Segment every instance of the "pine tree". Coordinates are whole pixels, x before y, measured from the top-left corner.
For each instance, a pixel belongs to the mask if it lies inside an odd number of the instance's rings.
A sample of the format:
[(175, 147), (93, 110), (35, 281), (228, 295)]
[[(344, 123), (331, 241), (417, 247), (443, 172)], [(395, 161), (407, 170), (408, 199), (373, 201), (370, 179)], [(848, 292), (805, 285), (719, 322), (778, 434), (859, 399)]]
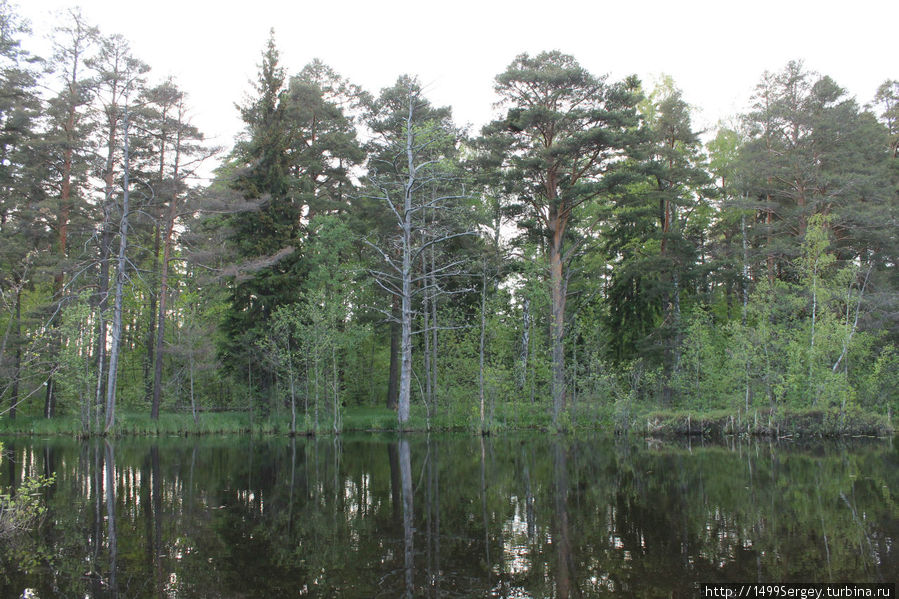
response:
[(814, 214), (829, 214), (844, 259), (859, 258), (867, 262), (873, 238), (889, 235), (877, 221), (886, 204), (888, 194), (883, 186), (887, 155), (882, 140), (882, 130), (870, 115), (861, 112), (856, 102), (830, 78), (808, 72), (800, 62), (790, 62), (783, 71), (775, 74), (766, 73), (757, 89), (755, 108), (745, 118), (749, 138), (743, 149), (741, 171), (752, 195), (763, 203), (762, 231), (768, 263), (769, 278), (776, 276), (785, 280), (795, 280), (798, 275), (791, 266), (796, 257), (810, 217)]
[(41, 210), (45, 192), (40, 186), (42, 167), (38, 155), (39, 137), (36, 120), (42, 107), (37, 90), (37, 61), (21, 45), (21, 37), (29, 32), (27, 24), (18, 18), (8, 3), (4, 1), (0, 3), (0, 240), (0, 296), (2, 303), (0, 317), (0, 400), (9, 394), (9, 417), (14, 420), (19, 399), (23, 349), (26, 343), (23, 332), (22, 298), (27, 287), (33, 284), (38, 269), (46, 256), (52, 241), (47, 233)]
[(520, 181), (518, 192), (539, 235), (548, 250), (548, 276), (551, 300), (551, 319), (553, 423), (561, 426), (560, 417), (567, 407), (564, 340), (567, 320), (566, 306), (572, 263), (583, 243), (593, 234), (598, 221), (596, 205), (617, 182), (615, 174), (634, 144), (638, 122), (636, 107), (639, 97), (639, 85), (634, 77), (613, 85), (592, 75), (570, 56), (557, 52), (545, 52), (534, 57), (524, 54), (517, 57), (503, 74), (497, 75), (495, 88), (507, 112), (504, 121), (492, 125), (492, 130), (505, 138), (507, 162), (502, 166), (511, 180)]
[[(41, 150), (48, 172), (42, 183), (48, 188), (48, 201), (52, 216), (47, 224), (56, 237), (55, 251), (57, 266), (53, 284), (54, 301), (61, 302), (67, 277), (77, 259), (92, 259), (79, 253), (75, 255), (69, 250), (80, 245), (71, 241), (74, 232), (82, 243), (93, 234), (88, 195), (88, 176), (93, 165), (89, 139), (95, 126), (88, 113), (91, 100), (93, 81), (87, 75), (89, 70), (86, 63), (96, 49), (99, 34), (96, 28), (88, 26), (78, 10), (69, 11), (68, 22), (55, 29), (53, 66), (59, 77), (62, 88), (57, 95), (50, 99), (47, 106), (48, 126)], [(52, 375), (47, 378), (44, 414), (48, 418), (53, 416), (55, 409), (55, 385)], [(46, 354), (52, 362), (57, 349), (50, 347)], [(54, 319), (50, 324), (55, 327), (58, 323)], [(51, 373), (55, 369), (52, 364), (49, 369)]]

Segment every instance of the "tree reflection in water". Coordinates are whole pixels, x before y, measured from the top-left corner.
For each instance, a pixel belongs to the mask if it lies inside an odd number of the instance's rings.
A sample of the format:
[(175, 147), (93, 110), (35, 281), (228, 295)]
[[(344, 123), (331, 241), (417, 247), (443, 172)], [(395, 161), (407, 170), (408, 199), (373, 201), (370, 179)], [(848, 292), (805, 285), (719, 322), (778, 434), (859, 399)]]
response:
[(107, 538), (107, 542), (109, 557), (109, 572), (108, 581), (109, 592), (112, 597), (118, 597), (117, 574), (117, 566), (118, 550), (116, 524), (116, 483), (115, 468), (116, 464), (114, 450), (109, 441), (105, 441), (105, 466)]
[(891, 581), (899, 577), (899, 508), (899, 458), (890, 442), (797, 445), (735, 440), (726, 445), (651, 444), (636, 440), (406, 435), (399, 438), (352, 436), (322, 439), (226, 438), (87, 441), (19, 441), (5, 443), (9, 461), (0, 471), (2, 486), (54, 470), (57, 483), (45, 494), (49, 510), (40, 529), (17, 545), (0, 547), (0, 596), (19, 597), (27, 587), (41, 597), (363, 596), (450, 597), (462, 596), (589, 597), (611, 592), (634, 596), (692, 596), (696, 581)]
[(402, 438), (399, 442), (399, 461), (401, 480), (403, 509), (403, 530), (405, 597), (414, 597), (414, 556), (413, 533), (413, 522), (414, 514), (412, 480), (411, 453), (408, 439)]

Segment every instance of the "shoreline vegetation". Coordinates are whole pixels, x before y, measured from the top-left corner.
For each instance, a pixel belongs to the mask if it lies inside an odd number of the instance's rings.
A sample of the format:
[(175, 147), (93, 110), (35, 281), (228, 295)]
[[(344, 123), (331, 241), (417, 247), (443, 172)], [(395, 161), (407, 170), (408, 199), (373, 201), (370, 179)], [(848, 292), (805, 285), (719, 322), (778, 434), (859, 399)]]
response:
[(343, 410), (340, 427), (336, 429), (331, 422), (320, 422), (317, 428), (313, 422), (298, 422), (295, 431), (291, 433), (290, 419), (282, 414), (254, 415), (247, 411), (220, 411), (203, 413), (195, 421), (190, 413), (162, 412), (156, 421), (147, 413), (125, 412), (120, 415), (115, 430), (108, 433), (85, 430), (77, 416), (58, 416), (51, 420), (36, 416), (0, 421), (0, 436), (73, 436), (77, 437), (182, 436), (237, 434), (324, 436), (361, 432), (375, 433), (390, 432), (418, 433), (449, 432), (491, 435), (527, 431), (570, 433), (604, 432), (616, 435), (640, 435), (648, 438), (693, 437), (718, 438), (734, 436), (746, 436), (784, 439), (807, 438), (889, 437), (895, 434), (895, 425), (887, 416), (850, 409), (843, 412), (833, 409), (753, 409), (734, 412), (723, 410), (704, 412), (681, 410), (643, 410), (628, 414), (616, 413), (613, 406), (577, 410), (565, 429), (554, 429), (552, 417), (543, 406), (519, 406), (496, 414), (493, 427), (482, 430), (476, 415), (448, 413), (429, 418), (420, 405), (413, 409), (407, 426), (399, 429), (395, 411), (388, 408), (356, 406)]
[(13, 4), (0, 0), (0, 391), (0, 433), (118, 436), (210, 433), (335, 434), (345, 431), (581, 432), (681, 435), (847, 436), (891, 434), (899, 404), (899, 80), (888, 79), (860, 99), (797, 59), (762, 74), (742, 113), (704, 133), (692, 125), (693, 103), (669, 76), (643, 83), (634, 75), (615, 80), (557, 49), (515, 55), (494, 80), (494, 119), (476, 131), (453, 121), (453, 107), (431, 103), (427, 87), (413, 74), (400, 74), (390, 87), (368, 91), (317, 59), (298, 69), (283, 63), (273, 31), (261, 50), (258, 74), (238, 108), (245, 129), (226, 148), (213, 147), (189, 117), (196, 109), (174, 79), (159, 79), (120, 35), (99, 32), (77, 9), (60, 16), (51, 58), (30, 54), (34, 38)]

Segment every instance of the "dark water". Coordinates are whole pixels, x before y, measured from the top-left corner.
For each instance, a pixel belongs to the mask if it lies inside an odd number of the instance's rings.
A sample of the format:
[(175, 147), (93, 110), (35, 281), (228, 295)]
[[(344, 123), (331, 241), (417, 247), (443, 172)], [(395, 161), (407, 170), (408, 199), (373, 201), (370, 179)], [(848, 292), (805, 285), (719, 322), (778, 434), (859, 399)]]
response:
[(610, 595), (645, 597), (697, 597), (696, 581), (895, 582), (899, 576), (899, 452), (890, 441), (806, 445), (745, 441), (728, 445), (662, 444), (620, 439), (570, 440), (536, 435), (529, 437), (350, 437), (309, 440), (231, 438), (120, 440), (113, 443), (4, 439), (6, 453), (0, 466), (0, 486), (31, 474), (57, 473), (43, 524), (32, 536), (0, 546), (0, 597), (50, 597), (588, 597)]

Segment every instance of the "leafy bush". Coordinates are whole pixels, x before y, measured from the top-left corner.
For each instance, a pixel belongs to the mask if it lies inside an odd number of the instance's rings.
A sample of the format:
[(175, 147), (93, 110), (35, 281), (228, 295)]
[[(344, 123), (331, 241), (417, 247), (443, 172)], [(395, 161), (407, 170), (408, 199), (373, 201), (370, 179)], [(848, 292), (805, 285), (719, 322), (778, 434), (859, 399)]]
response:
[(15, 492), (15, 494), (9, 493), (0, 494), (0, 540), (6, 541), (32, 529), (40, 521), (46, 510), (41, 498), (43, 489), (53, 484), (54, 478), (41, 476), (26, 479)]

